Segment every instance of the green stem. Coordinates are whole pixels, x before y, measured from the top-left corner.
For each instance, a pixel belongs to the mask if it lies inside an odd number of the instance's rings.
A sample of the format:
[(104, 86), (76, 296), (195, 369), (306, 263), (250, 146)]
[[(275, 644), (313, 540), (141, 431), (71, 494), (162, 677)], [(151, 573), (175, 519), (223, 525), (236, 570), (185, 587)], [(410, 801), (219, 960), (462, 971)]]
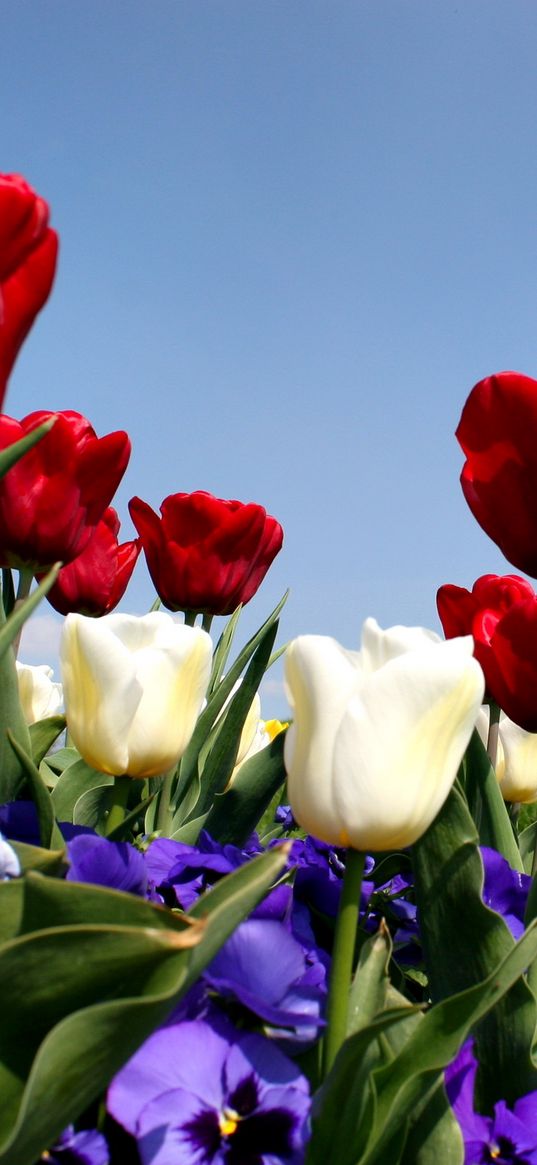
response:
[(185, 625), (190, 626), (194, 626), (197, 615), (197, 612), (192, 610), (184, 610), (184, 621)]
[(349, 993), (359, 914), (360, 895), (365, 859), (364, 853), (349, 848), (347, 852), (345, 872), (335, 930), (327, 1007), (327, 1028), (324, 1044), (324, 1075), (328, 1073), (346, 1036)]
[(214, 615), (205, 613), (202, 616), (202, 629), (208, 633), (210, 632), (210, 630)]
[(498, 748), (500, 711), (499, 705), (491, 700), (489, 707), (489, 726), (487, 746), (487, 752), (492, 767), (495, 771), (496, 767)]
[(167, 832), (170, 822), (170, 806), (172, 787), (175, 775), (175, 768), (165, 775), (162, 781), (160, 789), (156, 826), (157, 830), (167, 836)]
[(115, 777), (113, 786), (110, 787), (111, 792), (110, 807), (106, 823), (105, 832), (105, 836), (109, 836), (123, 821), (126, 815), (126, 810), (130, 789), (130, 779), (126, 776)]
[[(15, 601), (13, 611), (17, 609), (29, 595), (33, 578), (33, 572), (26, 568), (19, 569), (19, 577)], [(12, 643), (13, 650), (15, 657), (17, 657), (19, 648), (22, 631), (22, 626)]]

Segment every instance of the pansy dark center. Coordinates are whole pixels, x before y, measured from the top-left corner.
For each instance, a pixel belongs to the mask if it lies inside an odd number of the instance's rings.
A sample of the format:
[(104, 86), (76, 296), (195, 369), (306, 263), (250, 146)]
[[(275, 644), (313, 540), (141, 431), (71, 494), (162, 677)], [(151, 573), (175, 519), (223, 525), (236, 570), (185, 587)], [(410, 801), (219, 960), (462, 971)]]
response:
[(519, 1156), (516, 1147), (510, 1137), (498, 1136), (493, 1143), (488, 1145), (485, 1150), (486, 1155), (482, 1158), (484, 1165), (529, 1165), (527, 1158)]

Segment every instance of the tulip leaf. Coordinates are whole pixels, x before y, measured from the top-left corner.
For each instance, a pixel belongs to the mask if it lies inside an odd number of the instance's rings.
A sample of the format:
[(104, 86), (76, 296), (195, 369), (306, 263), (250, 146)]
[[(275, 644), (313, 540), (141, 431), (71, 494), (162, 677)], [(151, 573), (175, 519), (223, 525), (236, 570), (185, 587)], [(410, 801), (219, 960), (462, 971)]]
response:
[(0, 452), (0, 478), (4, 476), (13, 465), (15, 464), (49, 432), (55, 423), (56, 418), (55, 415), (33, 429), (28, 434), (17, 441), (11, 444)]
[(246, 841), (259, 822), (265, 810), (285, 781), (286, 776), (283, 760), (283, 752), (285, 732), (281, 732), (266, 746), (242, 764), (229, 789), (223, 793), (216, 795), (204, 826), (213, 838), (223, 844), (230, 842), (239, 846)]
[(13, 840), (9, 843), (15, 851), (19, 860), (22, 872), (26, 873), (32, 870), (53, 876), (62, 874), (66, 870), (65, 845), (59, 850), (47, 849)]
[(535, 850), (537, 845), (537, 821), (533, 821), (519, 834), (518, 841), (520, 852), (524, 867), (525, 872), (530, 875), (533, 871)]
[(393, 946), (388, 928), (383, 919), (378, 932), (366, 940), (361, 949), (358, 963), (349, 994), (349, 1003), (347, 1017), (347, 1035), (350, 1035), (368, 1025), (376, 1015), (385, 1010), (389, 980), (388, 966), (391, 956)]
[[(17, 882), (0, 885), (0, 924), (6, 891), (12, 915), (24, 887), (26, 900), (25, 924), (42, 928), (45, 921), (53, 922), (49, 928), (33, 930), (0, 945), (0, 974), (6, 976), (3, 1012), (10, 1016), (0, 1035), (0, 1165), (32, 1165), (66, 1126), (84, 1111), (141, 1043), (165, 1018), (186, 989), (194, 982), (238, 924), (254, 908), (280, 874), (287, 857), (287, 847), (261, 856), (227, 877), (201, 899), (189, 916), (177, 915), (119, 891), (43, 878), (35, 873)], [(201, 929), (188, 926), (187, 917), (196, 918)]]
[(41, 762), (48, 752), (52, 745), (64, 729), (66, 724), (65, 717), (61, 715), (55, 716), (43, 719), (31, 725), (29, 729), (32, 757), (36, 766), (39, 766)]
[(24, 882), (23, 878), (19, 878), (0, 883), (0, 950), (2, 944), (18, 935), (24, 904)]
[(503, 797), (494, 770), (491, 765), (487, 752), (478, 732), (474, 730), (467, 749), (463, 763), (465, 792), (468, 803), (478, 830), (480, 844), (490, 846), (502, 854), (514, 869), (523, 872), (523, 864)]
[(56, 563), (50, 570), (36, 589), (25, 599), (16, 606), (10, 615), (0, 628), (0, 658), (5, 655), (13, 642), (21, 631), (24, 624), (51, 588), (56, 580), (62, 563)]
[(222, 793), (229, 780), (236, 760), (242, 729), (252, 702), (266, 668), (278, 626), (277, 622), (269, 627), (257, 647), (239, 687), (230, 703), (200, 775), (200, 794), (192, 815), (199, 816), (211, 808), (216, 794)]
[(263, 624), (241, 651), (225, 677), (220, 683), (209, 699), (207, 706), (201, 714), (189, 744), (180, 763), (178, 789), (175, 805), (179, 804), (197, 771), (199, 753), (207, 739), (208, 735), (232, 690), (254, 653), (276, 621), (288, 597), (288, 590)]
[[(195, 845), (199, 837), (201, 830), (206, 827), (208, 814), (204, 814), (199, 817), (192, 819), (181, 825), (173, 832), (169, 836), (174, 840), (190, 845)], [(172, 831), (174, 824), (172, 820)]]
[(120, 823), (114, 828), (106, 832), (107, 839), (113, 841), (128, 840), (134, 825), (143, 815), (146, 809), (156, 799), (157, 791), (150, 793), (147, 798), (141, 800), (128, 812)]
[[(29, 730), (23, 715), (20, 701), (18, 680), (13, 651), (11, 649), (0, 655), (0, 804), (15, 800), (21, 790), (26, 778), (24, 766), (13, 748), (7, 734), (9, 728), (26, 753), (31, 753), (31, 748)], [(4, 620), (2, 604), (0, 602), (0, 638), (7, 625)]]
[(9, 729), (6, 735), (24, 770), (26, 777), (37, 812), (41, 844), (46, 849), (64, 849), (64, 840), (57, 824), (50, 794), (39, 772), (30, 755), (27, 754)]
[[(412, 848), (416, 898), (426, 966), (433, 1000), (442, 1000), (483, 980), (513, 948), (514, 940), (503, 918), (482, 902), (483, 866), (477, 843), (477, 834), (463, 794), (454, 787), (437, 818)], [(500, 1096), (510, 1105), (520, 1096), (537, 1088), (537, 1072), (531, 1058), (531, 1048), (537, 1021), (537, 1003), (525, 980), (521, 979), (480, 1026), (476, 1036), (480, 1070), (478, 1075), (479, 1103), (486, 1112)]]
[[(77, 800), (73, 808), (72, 820), (74, 825), (89, 827), (104, 836), (106, 829), (106, 819), (114, 801), (114, 781), (108, 782), (104, 780), (104, 774), (101, 774), (101, 783), (85, 791)], [(123, 781), (129, 779), (125, 777)]]
[(92, 768), (81, 757), (65, 768), (61, 774), (50, 796), (52, 801), (57, 821), (73, 822), (75, 805), (84, 794), (94, 789), (113, 785), (114, 778)]
[(207, 700), (212, 694), (221, 682), (242, 609), (242, 604), (239, 605), (230, 617), (219, 639), (214, 652), (212, 669), (207, 692)]

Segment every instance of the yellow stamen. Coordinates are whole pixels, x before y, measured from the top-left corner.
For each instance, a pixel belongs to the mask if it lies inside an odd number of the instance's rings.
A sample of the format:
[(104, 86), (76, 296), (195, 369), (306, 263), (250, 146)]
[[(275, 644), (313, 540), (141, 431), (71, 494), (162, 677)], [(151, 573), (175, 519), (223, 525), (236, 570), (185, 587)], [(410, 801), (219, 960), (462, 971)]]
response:
[(228, 1108), (224, 1108), (223, 1112), (219, 1116), (219, 1129), (222, 1136), (227, 1137), (232, 1136), (237, 1129), (240, 1118), (239, 1114), (235, 1112), (235, 1110)]

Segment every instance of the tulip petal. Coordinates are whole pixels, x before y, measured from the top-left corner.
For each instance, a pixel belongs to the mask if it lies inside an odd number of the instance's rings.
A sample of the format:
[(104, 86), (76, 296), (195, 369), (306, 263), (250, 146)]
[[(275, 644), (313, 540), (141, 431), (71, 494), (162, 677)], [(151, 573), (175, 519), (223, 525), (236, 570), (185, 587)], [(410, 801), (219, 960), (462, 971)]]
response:
[(368, 678), (368, 682), (351, 700), (336, 737), (334, 748), (334, 796), (337, 812), (353, 848), (380, 850), (409, 846), (426, 831), (447, 797), (474, 726), (484, 693), (484, 681), (481, 669), (472, 656), (472, 639), (466, 637), (412, 651), (393, 659)]
[(299, 637), (290, 644), (285, 656), (285, 676), (288, 695), (295, 717), (286, 734), (284, 756), (288, 779), (288, 791), (295, 818), (304, 829), (334, 844), (341, 844), (341, 823), (335, 809), (332, 782), (334, 740), (349, 700), (361, 682), (360, 653), (347, 651), (334, 638), (312, 635)]
[(61, 639), (60, 653), (67, 724), (74, 743), (85, 760), (96, 769), (114, 775), (126, 773), (128, 762), (127, 731), (142, 697), (142, 687), (136, 676), (132, 657), (107, 621), (118, 617), (108, 616), (96, 621), (77, 614), (71, 614), (66, 617)]
[(374, 672), (389, 661), (400, 655), (440, 643), (441, 639), (437, 633), (421, 627), (408, 627), (401, 625), (396, 625), (385, 630), (381, 629), (376, 620), (371, 617), (365, 620), (362, 630), (362, 650), (361, 655), (364, 672)]

